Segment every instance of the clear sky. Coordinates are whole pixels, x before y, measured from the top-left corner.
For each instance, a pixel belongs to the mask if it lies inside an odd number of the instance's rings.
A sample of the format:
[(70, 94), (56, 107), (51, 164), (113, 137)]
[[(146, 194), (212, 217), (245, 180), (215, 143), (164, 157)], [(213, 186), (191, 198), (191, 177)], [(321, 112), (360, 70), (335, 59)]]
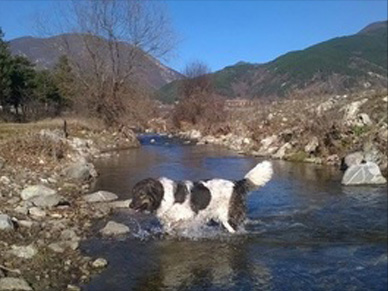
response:
[[(241, 1), (176, 0), (167, 2), (171, 18), (180, 40), (174, 53), (170, 60), (163, 62), (180, 72), (186, 63), (196, 60), (204, 61), (214, 71), (241, 61), (257, 63), (267, 62), (289, 51), (301, 49), (333, 37), (354, 34), (370, 23), (387, 19), (387, 0), (373, 1), (369, 0), (361, 1), (340, 0), (328, 1), (263, 1), (259, 0)], [(6, 40), (28, 35), (36, 35), (33, 25), (33, 15), (38, 11), (50, 9), (51, 5), (50, 0), (42, 1), (0, 0), (0, 25), (6, 34)]]

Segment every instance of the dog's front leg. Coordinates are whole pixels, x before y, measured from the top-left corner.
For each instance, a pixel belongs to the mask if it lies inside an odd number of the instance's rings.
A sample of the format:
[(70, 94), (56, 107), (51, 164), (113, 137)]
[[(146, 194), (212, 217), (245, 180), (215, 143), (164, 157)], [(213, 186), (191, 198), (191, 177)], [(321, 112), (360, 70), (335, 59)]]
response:
[(234, 228), (227, 222), (223, 222), (223, 226), (231, 233), (235, 233), (236, 232)]

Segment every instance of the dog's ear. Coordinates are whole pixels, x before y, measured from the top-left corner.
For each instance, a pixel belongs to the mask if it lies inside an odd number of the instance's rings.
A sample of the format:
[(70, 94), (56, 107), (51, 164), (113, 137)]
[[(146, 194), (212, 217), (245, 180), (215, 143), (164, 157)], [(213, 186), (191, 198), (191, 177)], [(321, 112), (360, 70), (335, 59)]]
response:
[(160, 181), (152, 178), (147, 178), (137, 183), (133, 188), (132, 192), (133, 198), (144, 196), (148, 197), (149, 198), (151, 203), (149, 211), (154, 211), (158, 209), (160, 205), (164, 195), (164, 190), (163, 186)]

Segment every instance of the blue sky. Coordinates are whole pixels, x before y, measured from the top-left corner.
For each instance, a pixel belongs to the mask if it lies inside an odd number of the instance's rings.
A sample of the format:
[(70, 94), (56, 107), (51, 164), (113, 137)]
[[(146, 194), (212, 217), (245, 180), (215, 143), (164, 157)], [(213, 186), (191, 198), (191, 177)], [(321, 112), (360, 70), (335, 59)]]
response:
[[(183, 69), (186, 63), (196, 60), (201, 60), (208, 64), (213, 71), (217, 70), (240, 61), (259, 63), (267, 62), (289, 51), (301, 49), (325, 40), (338, 36), (354, 34), (370, 23), (387, 19), (387, 1), (351, 1), (347, 0), (339, 1), (261, 1), (257, 0), (245, 1), (200, 1), (176, 0), (167, 2), (171, 18), (180, 40), (171, 58), (163, 62), (179, 71)], [(16, 0), (10, 1), (0, 0), (0, 25), (6, 33), (7, 40), (26, 35), (37, 35), (33, 25), (33, 15), (37, 12), (50, 9), (52, 1), (26, 1)]]

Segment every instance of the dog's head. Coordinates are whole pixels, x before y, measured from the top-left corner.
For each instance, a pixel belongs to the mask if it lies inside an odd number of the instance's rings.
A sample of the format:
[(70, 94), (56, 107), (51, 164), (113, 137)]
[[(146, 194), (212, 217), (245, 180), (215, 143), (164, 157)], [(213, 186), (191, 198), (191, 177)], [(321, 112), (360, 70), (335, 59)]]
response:
[(160, 181), (152, 178), (148, 178), (139, 182), (133, 187), (132, 194), (132, 200), (129, 207), (137, 211), (148, 211), (152, 212), (156, 211), (159, 207), (163, 198), (164, 193), (163, 186)]

